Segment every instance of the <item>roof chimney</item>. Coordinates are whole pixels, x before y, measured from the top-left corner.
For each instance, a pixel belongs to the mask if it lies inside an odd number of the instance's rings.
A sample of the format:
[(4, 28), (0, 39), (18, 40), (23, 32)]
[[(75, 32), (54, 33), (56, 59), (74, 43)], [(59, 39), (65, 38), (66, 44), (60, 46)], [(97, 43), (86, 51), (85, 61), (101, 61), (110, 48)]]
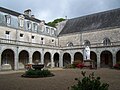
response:
[(31, 9), (28, 9), (24, 11), (24, 14), (30, 17), (31, 17)]

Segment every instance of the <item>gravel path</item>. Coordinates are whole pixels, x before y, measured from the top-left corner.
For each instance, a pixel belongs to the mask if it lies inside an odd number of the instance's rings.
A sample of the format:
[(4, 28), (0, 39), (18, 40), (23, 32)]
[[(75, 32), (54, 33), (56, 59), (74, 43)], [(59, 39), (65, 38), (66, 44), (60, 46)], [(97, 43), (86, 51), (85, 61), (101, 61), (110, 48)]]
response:
[(87, 73), (88, 74), (92, 72), (96, 72), (95, 73), (96, 76), (100, 76), (101, 77), (101, 81), (104, 82), (109, 83), (110, 87), (109, 86), (109, 90), (120, 90), (120, 70), (107, 69), (105, 68), (103, 69), (92, 70), (86, 69), (81, 69), (83, 70), (77, 69), (68, 69), (64, 70), (66, 69), (60, 70), (50, 70), (56, 75), (52, 77), (42, 78), (23, 78), (20, 76), (24, 73), (20, 72), (7, 74), (0, 74), (0, 90), (68, 90), (68, 86), (69, 88), (70, 86), (75, 84), (77, 82), (73, 79), (77, 77), (82, 77), (81, 75), (81, 71), (86, 71)]

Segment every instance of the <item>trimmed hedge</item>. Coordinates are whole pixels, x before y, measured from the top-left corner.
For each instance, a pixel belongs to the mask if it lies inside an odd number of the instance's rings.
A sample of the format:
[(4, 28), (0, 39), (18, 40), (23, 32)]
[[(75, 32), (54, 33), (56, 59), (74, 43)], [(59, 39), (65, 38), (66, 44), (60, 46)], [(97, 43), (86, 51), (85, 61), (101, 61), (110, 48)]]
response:
[(26, 73), (21, 76), (24, 77), (28, 77), (33, 78), (42, 77), (46, 77), (55, 76), (48, 70), (43, 70), (45, 69), (41, 70), (37, 70), (29, 69), (29, 70), (25, 72)]

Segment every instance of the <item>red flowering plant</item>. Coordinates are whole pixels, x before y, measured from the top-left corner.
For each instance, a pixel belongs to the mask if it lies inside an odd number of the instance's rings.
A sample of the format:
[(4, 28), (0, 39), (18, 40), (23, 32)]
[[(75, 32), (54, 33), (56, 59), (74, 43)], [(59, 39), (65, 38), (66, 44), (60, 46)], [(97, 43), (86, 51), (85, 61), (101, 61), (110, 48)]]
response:
[(120, 69), (120, 62), (119, 62), (113, 66), (115, 69)]
[(77, 68), (83, 68), (84, 66), (83, 62), (79, 60), (77, 60), (73, 62), (73, 65)]

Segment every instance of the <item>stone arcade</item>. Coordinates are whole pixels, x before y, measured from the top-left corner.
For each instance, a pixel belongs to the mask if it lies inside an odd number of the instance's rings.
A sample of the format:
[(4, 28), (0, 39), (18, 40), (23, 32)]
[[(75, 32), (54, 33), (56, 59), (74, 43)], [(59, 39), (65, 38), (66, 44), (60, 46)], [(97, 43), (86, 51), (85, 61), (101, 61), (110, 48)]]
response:
[(94, 61), (97, 68), (107, 67), (111, 67), (117, 63), (115, 62), (120, 62), (120, 8), (116, 9), (98, 13), (81, 17), (70, 19), (68, 19), (62, 22), (58, 23), (57, 28), (49, 27), (51, 26), (46, 25), (44, 20), (40, 20), (36, 18), (35, 17), (35, 16), (31, 14), (32, 12), (30, 9), (26, 10), (24, 14), (14, 11), (1, 7), (0, 8), (0, 70), (17, 70), (24, 69), (24, 66), (28, 63), (33, 63), (36, 61), (34, 60), (39, 60), (40, 63), (45, 64), (46, 67), (64, 67), (65, 65), (73, 63), (73, 61), (78, 60), (84, 61), (84, 54), (83, 56), (85, 46), (89, 46), (91, 50), (90, 51), (90, 59)]

